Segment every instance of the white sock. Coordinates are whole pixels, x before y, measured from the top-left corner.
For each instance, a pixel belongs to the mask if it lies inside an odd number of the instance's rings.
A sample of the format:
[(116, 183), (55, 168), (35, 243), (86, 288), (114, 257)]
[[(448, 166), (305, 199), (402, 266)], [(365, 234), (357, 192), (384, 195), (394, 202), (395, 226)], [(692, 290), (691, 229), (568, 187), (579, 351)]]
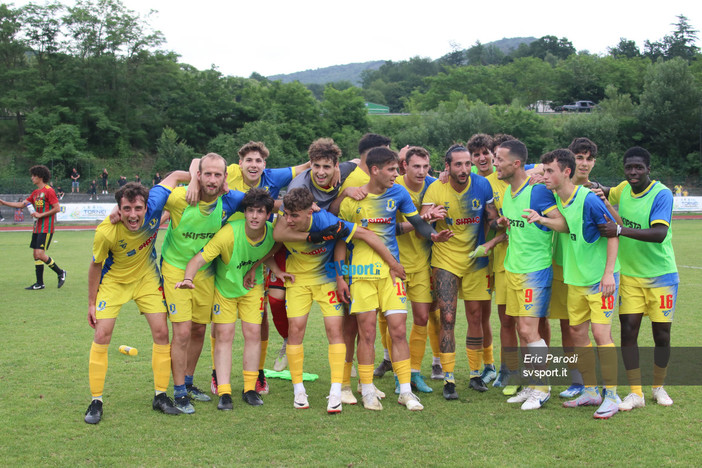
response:
[(432, 365), (441, 365), (440, 357), (433, 357), (432, 360)]
[(405, 393), (411, 392), (411, 384), (409, 383), (403, 383), (401, 384), (400, 385), (400, 394)]
[(295, 383), (297, 384), (293, 384), (294, 393), (296, 394), (301, 393), (305, 393), (305, 388), (303, 383)]
[(330, 395), (341, 395), (341, 383), (332, 383), (331, 386), (330, 391)]
[(375, 392), (374, 386), (371, 382), (370, 384), (362, 384), (362, 395), (365, 396), (367, 395)]
[(384, 360), (390, 361), (391, 360), (390, 358), (389, 351), (388, 349), (384, 349)]

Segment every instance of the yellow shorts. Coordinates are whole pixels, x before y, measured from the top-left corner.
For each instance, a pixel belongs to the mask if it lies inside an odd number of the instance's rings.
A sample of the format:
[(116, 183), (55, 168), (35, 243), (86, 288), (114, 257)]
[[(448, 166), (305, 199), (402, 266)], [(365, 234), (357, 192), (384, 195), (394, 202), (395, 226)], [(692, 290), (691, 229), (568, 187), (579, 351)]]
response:
[(506, 276), (505, 269), (501, 271), (495, 272), (493, 274), (492, 289), (495, 293), (495, 303), (498, 305), (506, 305), (507, 292), (506, 289)]
[(312, 305), (313, 301), (317, 302), (322, 312), (323, 317), (339, 317), (343, 316), (343, 310), (342, 303), (338, 301), (336, 289), (336, 283), (326, 283), (315, 285), (309, 285), (297, 286), (294, 283), (286, 288), (286, 308), (288, 317), (301, 317), (308, 314)]
[(549, 268), (535, 272), (523, 274), (511, 273), (513, 272), (506, 271), (507, 295), (506, 314), (512, 316), (535, 317), (546, 317), (550, 300), (552, 274), (550, 266)]
[(479, 270), (472, 271), (459, 278), (459, 283), (458, 298), (463, 300), (472, 301), (486, 301), (491, 299), (491, 294), (490, 283), (491, 277), (487, 266)]
[(351, 314), (361, 313), (371, 311), (378, 309), (382, 312), (395, 311), (404, 311), (406, 314), (406, 304), (407, 300), (405, 287), (403, 282), (399, 278), (393, 286), (390, 278), (386, 277), (378, 280), (357, 280), (352, 283), (350, 287), (350, 291), (352, 299), (350, 310)]
[(165, 296), (169, 318), (171, 322), (180, 322), (191, 321), (200, 324), (206, 324), (210, 323), (214, 292), (214, 276), (211, 269), (202, 270), (197, 272), (193, 280), (196, 289), (176, 289), (175, 284), (183, 280), (184, 270), (179, 269), (163, 261), (162, 270)]
[[(589, 320), (593, 323), (600, 324), (611, 324), (614, 314), (614, 309), (617, 302), (618, 286), (613, 295), (605, 299), (598, 290), (599, 284), (591, 286), (579, 286), (567, 285), (568, 292), (567, 299), (569, 322), (571, 326), (579, 325)], [(615, 280), (619, 286), (619, 276), (615, 274)]]
[(96, 300), (96, 319), (103, 319), (116, 318), (122, 306), (130, 300), (134, 300), (141, 314), (166, 313), (166, 304), (157, 271), (144, 276), (140, 279), (131, 283), (113, 282), (108, 279), (100, 284)]
[(428, 267), (424, 269), (413, 273), (407, 273), (406, 276), (405, 285), (407, 293), (407, 297), (411, 302), (426, 303), (432, 303), (433, 299), (433, 280), (430, 268)]
[(235, 298), (224, 298), (216, 287), (215, 289), (212, 310), (212, 322), (225, 324), (230, 323), (235, 323), (239, 317), (244, 322), (255, 324), (261, 324), (264, 311), (264, 304), (265, 300), (264, 291), (264, 286), (261, 284), (254, 286), (246, 295)]
[(554, 276), (551, 288), (551, 297), (548, 315), (549, 319), (569, 320), (568, 302), (569, 290), (569, 286), (564, 283), (562, 279), (557, 279), (555, 273)]
[(641, 314), (648, 315), (651, 322), (668, 323), (672, 323), (674, 316), (675, 308), (677, 300), (678, 284), (654, 287), (643, 287), (642, 283), (644, 279), (621, 275), (620, 305), (619, 312), (620, 315), (631, 314)]

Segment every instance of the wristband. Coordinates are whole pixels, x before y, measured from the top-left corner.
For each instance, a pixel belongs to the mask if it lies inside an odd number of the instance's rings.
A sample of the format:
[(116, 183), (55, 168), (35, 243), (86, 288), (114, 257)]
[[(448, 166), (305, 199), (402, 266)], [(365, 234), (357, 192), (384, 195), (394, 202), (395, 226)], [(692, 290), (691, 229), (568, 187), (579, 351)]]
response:
[(192, 284), (193, 280), (189, 278), (188, 278), (184, 278), (183, 281), (190, 281)]
[(619, 237), (620, 235), (622, 230), (622, 226), (618, 224), (617, 223), (617, 227), (616, 236)]

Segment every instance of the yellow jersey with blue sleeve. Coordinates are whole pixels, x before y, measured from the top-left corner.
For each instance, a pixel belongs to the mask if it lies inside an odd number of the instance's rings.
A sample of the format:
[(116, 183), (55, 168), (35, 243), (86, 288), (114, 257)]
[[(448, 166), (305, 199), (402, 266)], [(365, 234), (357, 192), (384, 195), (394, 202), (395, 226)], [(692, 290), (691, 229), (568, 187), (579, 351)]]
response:
[[(293, 166), (288, 168), (270, 169), (264, 169), (256, 187), (266, 190), (274, 200), (278, 198), (280, 192), (284, 187), (288, 186), (296, 174)], [(244, 193), (248, 192), (251, 188), (244, 181), (240, 166), (237, 164), (232, 164), (227, 167), (227, 182), (229, 190), (235, 190)], [(244, 219), (244, 213), (235, 213), (228, 219), (231, 221)]]
[(101, 282), (108, 280), (116, 282), (129, 283), (136, 281), (147, 275), (154, 275), (159, 276), (155, 246), (162, 210), (172, 190), (164, 186), (158, 185), (150, 189), (143, 224), (138, 230), (133, 232), (126, 228), (122, 222), (113, 225), (108, 217), (96, 228), (93, 246), (93, 262), (103, 264)]
[[(430, 263), (431, 251), (431, 241), (418, 236), (416, 232), (409, 232), (396, 237), (400, 256), (400, 262), (403, 266), (406, 273), (414, 273), (428, 268)], [(405, 181), (405, 175), (396, 180), (397, 183), (405, 188), (409, 194), (416, 209), (420, 210), (427, 190), (437, 179), (427, 176), (421, 189), (416, 192), (411, 190), (407, 185)], [(407, 218), (403, 215), (399, 215), (398, 222), (405, 222)]]
[[(333, 255), (335, 240), (316, 244), (305, 241), (284, 243), (288, 251), (288, 255), (286, 259), (286, 271), (294, 275), (295, 279), (294, 283), (285, 282), (287, 287), (318, 285), (335, 281), (336, 275), (333, 260)], [(318, 232), (338, 223), (340, 219), (323, 209), (312, 214), (307, 232)], [(342, 221), (351, 232), (343, 241), (349, 243), (357, 230), (357, 225), (348, 221)]]
[(432, 247), (432, 255), (431, 266), (448, 271), (457, 276), (462, 277), (471, 272), (486, 268), (488, 264), (488, 257), (469, 259), (467, 255), (479, 245), (485, 242), (485, 226), (484, 221), (486, 205), (492, 202), (493, 198), (492, 188), (489, 183), (484, 177), (471, 173), (467, 185), (461, 192), (457, 192), (449, 183), (436, 182), (430, 186), (424, 197), (424, 204), (442, 205), (447, 211), (445, 218), (436, 222), (436, 231), (450, 229), (455, 235), (446, 242), (434, 243)]
[[(418, 213), (407, 190), (399, 184), (395, 184), (381, 194), (369, 194), (362, 200), (358, 201), (348, 197), (342, 201), (338, 218), (357, 224), (374, 232), (379, 237), (395, 258), (399, 261), (399, 254), (396, 236), (397, 211), (407, 216), (417, 215)], [(349, 276), (352, 281), (356, 279), (379, 279), (389, 277), (389, 268), (385, 261), (367, 244), (360, 240), (353, 240), (349, 246), (350, 252), (348, 270)]]

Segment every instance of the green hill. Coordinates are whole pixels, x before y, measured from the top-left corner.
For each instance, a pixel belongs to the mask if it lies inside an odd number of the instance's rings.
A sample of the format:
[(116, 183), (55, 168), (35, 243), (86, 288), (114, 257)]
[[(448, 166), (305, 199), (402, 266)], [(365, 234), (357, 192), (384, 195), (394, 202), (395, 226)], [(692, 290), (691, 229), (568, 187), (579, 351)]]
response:
[(306, 84), (324, 84), (332, 82), (345, 81), (349, 81), (357, 86), (361, 86), (361, 73), (365, 70), (376, 70), (386, 62), (384, 60), (359, 63), (353, 63), (342, 65), (337, 65), (311, 70), (313, 69), (287, 74), (280, 74), (267, 77), (273, 81), (279, 80), (285, 83), (296, 81)]

